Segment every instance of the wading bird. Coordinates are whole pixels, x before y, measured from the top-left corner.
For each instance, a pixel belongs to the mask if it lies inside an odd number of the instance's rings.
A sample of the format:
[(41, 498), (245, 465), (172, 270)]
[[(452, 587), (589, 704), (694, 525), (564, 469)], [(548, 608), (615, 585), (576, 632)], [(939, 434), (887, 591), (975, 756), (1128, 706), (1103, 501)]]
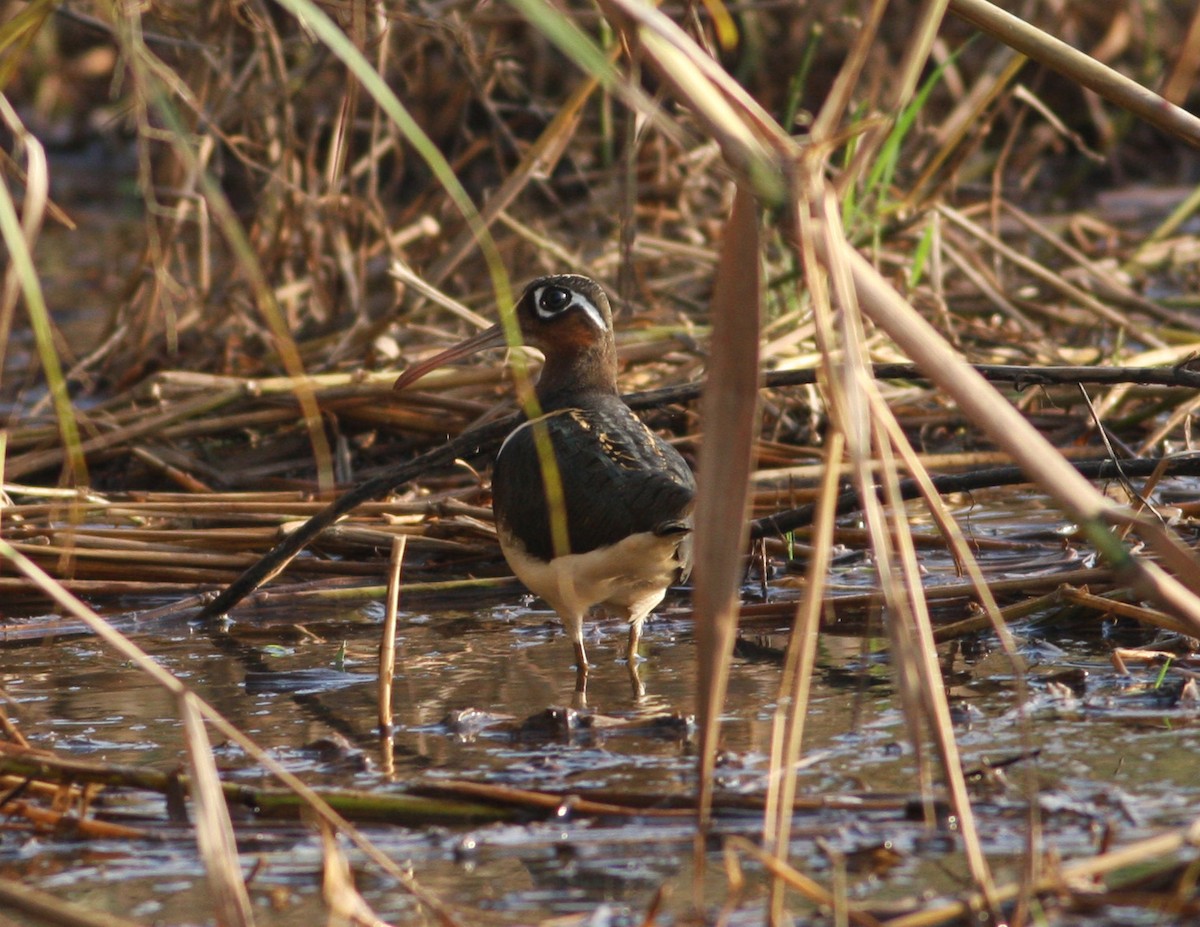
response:
[[(544, 353), (545, 363), (535, 389), (539, 414), (516, 427), (505, 440), (496, 459), (492, 481), (494, 514), (502, 553), (518, 578), (557, 612), (574, 647), (578, 692), (583, 693), (587, 672), (582, 620), (596, 604), (629, 622), (627, 657), (636, 693), (642, 693), (636, 667), (638, 645), (645, 617), (661, 602), (669, 585), (690, 572), (694, 476), (678, 452), (655, 434), (621, 400), (617, 385), (617, 364), (610, 304), (601, 286), (585, 276), (567, 274), (540, 277), (528, 285), (514, 310), (524, 342)], [(507, 345), (503, 327), (498, 324), (405, 371), (394, 385), (398, 389), (409, 386), (432, 369), (483, 350)]]

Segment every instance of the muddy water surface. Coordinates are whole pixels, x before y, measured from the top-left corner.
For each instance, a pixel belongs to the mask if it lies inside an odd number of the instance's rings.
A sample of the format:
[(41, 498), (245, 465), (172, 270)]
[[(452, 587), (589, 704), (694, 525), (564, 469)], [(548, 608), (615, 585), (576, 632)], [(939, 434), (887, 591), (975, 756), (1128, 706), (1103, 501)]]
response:
[[(185, 621), (136, 636), (137, 642), (292, 770), (317, 787), (388, 791), (461, 779), (565, 794), (618, 793), (657, 796), (660, 804), (693, 793), (696, 737), (690, 720), (696, 683), (694, 642), (684, 595), (647, 625), (641, 677), (647, 694), (635, 699), (623, 661), (623, 629), (607, 619), (591, 623), (587, 724), (564, 727), (546, 723), (547, 711), (562, 719), (576, 698), (567, 644), (553, 615), (520, 600), (463, 612), (403, 612), (399, 630), (391, 772), (376, 733), (375, 664), (382, 611), (377, 603), (317, 614), (246, 613), (216, 636)], [(1067, 858), (1095, 853), (1103, 839), (1131, 840), (1191, 820), (1200, 792), (1195, 760), (1200, 744), (1195, 710), (1177, 702), (1178, 679), (1156, 688), (1157, 667), (1118, 675), (1107, 656), (1111, 636), (1133, 634), (1146, 644), (1154, 635), (1095, 620), (1079, 623), (1041, 620), (1017, 628), (1021, 656), (1028, 666), (1029, 699), (1020, 704), (1010, 665), (986, 636), (969, 646), (945, 645), (942, 656), (965, 763), (971, 769), (985, 846), (1001, 883), (1016, 875), (1029, 830), (1029, 790), (1037, 788), (1044, 847)], [(797, 794), (838, 800), (839, 807), (797, 813), (792, 846), (795, 864), (827, 884), (844, 869), (850, 897), (884, 909), (914, 898), (959, 891), (967, 884), (956, 827), (944, 813), (925, 823), (916, 809), (919, 764), (898, 706), (882, 639), (829, 632), (822, 637)], [(578, 817), (566, 802), (560, 811), (493, 825), (418, 827), (367, 825), (365, 831), (391, 858), (405, 862), (425, 889), (463, 912), (464, 923), (536, 921), (581, 914), (594, 924), (638, 924), (665, 885), (664, 924), (678, 919), (690, 906), (693, 829), (688, 817)], [(14, 720), (35, 745), (68, 757), (170, 771), (184, 764), (180, 726), (172, 699), (90, 637), (0, 647), (0, 676)], [(150, 829), (152, 840), (92, 841), (0, 831), (0, 872), (89, 906), (160, 924), (214, 924), (200, 863), (189, 830), (169, 824), (161, 797), (120, 789), (99, 798), (100, 816)], [(731, 800), (764, 794), (784, 636), (747, 631), (749, 646), (733, 665), (720, 764), (721, 834), (760, 835), (760, 814)], [(322, 922), (320, 838), (307, 826), (257, 820), (238, 810), (238, 833), (260, 924)], [(734, 896), (724, 858), (715, 842), (707, 857), (707, 905), (732, 905), (732, 923), (762, 922), (762, 878), (753, 860), (741, 859), (749, 885)], [(396, 923), (426, 923), (428, 918), (401, 888), (350, 851), (361, 891), (380, 916)], [(272, 783), (237, 747), (218, 741), (213, 748), (224, 779), (256, 786)], [(1054, 517), (1027, 511), (1022, 531), (1053, 535)], [(852, 557), (837, 578), (852, 587), (872, 571)], [(1009, 552), (994, 555), (991, 569), (1029, 569), (1030, 562)], [(870, 796), (896, 801), (855, 811), (845, 801)], [(985, 511), (973, 523), (982, 536), (995, 528)], [(930, 554), (931, 582), (938, 582), (942, 555)], [(1130, 909), (1119, 923), (1141, 923), (1142, 915)], [(808, 903), (792, 898), (793, 911), (813, 913)]]

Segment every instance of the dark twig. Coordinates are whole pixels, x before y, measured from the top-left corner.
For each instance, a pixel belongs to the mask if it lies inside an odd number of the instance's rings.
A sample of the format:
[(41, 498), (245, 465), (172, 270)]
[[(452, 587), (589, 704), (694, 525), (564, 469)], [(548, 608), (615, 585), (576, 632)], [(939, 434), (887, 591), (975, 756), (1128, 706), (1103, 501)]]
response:
[[(1029, 479), (1018, 466), (1004, 466), (975, 471), (970, 473), (934, 476), (931, 481), (939, 494), (972, 491), (992, 487), (1025, 483)], [(1105, 459), (1075, 461), (1071, 464), (1087, 479), (1096, 480), (1145, 477), (1151, 475), (1164, 461), (1164, 457), (1117, 461)], [(806, 505), (751, 521), (750, 538), (782, 535), (811, 523), (815, 510), (815, 505)], [(1166, 459), (1166, 473), (1175, 476), (1200, 476), (1200, 454)], [(862, 506), (857, 491), (849, 490), (838, 497), (836, 513), (842, 515), (856, 511)], [(918, 481), (909, 479), (900, 484), (902, 499), (912, 499), (920, 496)]]
[[(973, 365), (975, 370), (991, 382), (1010, 382), (1019, 391), (1035, 385), (1059, 385), (1082, 384), (1107, 385), (1125, 384), (1200, 389), (1200, 372), (1186, 363), (1172, 367), (1097, 367), (1075, 366), (1036, 367), (1017, 365)], [(699, 381), (626, 395), (625, 400), (633, 409), (642, 409), (697, 399), (703, 388), (703, 382)], [(817, 368), (768, 372), (764, 378), (764, 387), (773, 388), (813, 384), (817, 378)], [(923, 381), (928, 380), (914, 364), (891, 363), (873, 365), (875, 379)]]
[[(499, 444), (520, 418), (515, 414), (463, 434), (441, 446), (349, 490), (286, 537), (202, 609), (198, 618), (222, 615), (285, 568), (321, 531), (362, 503), (377, 499), (407, 482), (458, 459), (480, 456)], [(1120, 383), (1200, 389), (1200, 372), (1183, 365), (1172, 367), (1030, 367), (1015, 365), (979, 365), (975, 368), (989, 380), (1014, 383), (1019, 390), (1032, 385), (1087, 383), (1111, 385)], [(941, 493), (1023, 482), (1024, 478), (1016, 467), (1006, 467), (934, 480)], [(702, 381), (631, 394), (624, 398), (633, 409), (644, 409), (697, 399), (703, 388)], [(755, 538), (784, 533), (809, 523), (811, 512), (808, 506), (753, 521), (750, 536)], [(816, 370), (774, 371), (764, 377), (768, 389), (815, 383)], [(873, 368), (877, 379), (921, 380), (925, 378), (912, 364), (879, 364)], [(858, 498), (850, 493), (839, 502), (839, 513), (855, 510)], [(1200, 472), (1200, 462), (1195, 470), (1187, 469), (1190, 459), (1171, 464), (1171, 473)], [(1103, 478), (1102, 468), (1112, 466), (1110, 461), (1100, 461), (1095, 476), (1078, 464), (1086, 477)], [(902, 484), (905, 499), (917, 496), (915, 484)], [(1142, 470), (1123, 464), (1131, 475), (1140, 475)], [(1152, 468), (1158, 461), (1137, 461)], [(1104, 472), (1115, 477), (1115, 469)]]
[(519, 419), (515, 414), (458, 436), (445, 444), (387, 472), (371, 479), (346, 492), (286, 537), (202, 609), (197, 617), (204, 618), (224, 614), (260, 586), (275, 576), (323, 530), (362, 503), (376, 499), (426, 472), (446, 465), (457, 459), (478, 456), (499, 443)]

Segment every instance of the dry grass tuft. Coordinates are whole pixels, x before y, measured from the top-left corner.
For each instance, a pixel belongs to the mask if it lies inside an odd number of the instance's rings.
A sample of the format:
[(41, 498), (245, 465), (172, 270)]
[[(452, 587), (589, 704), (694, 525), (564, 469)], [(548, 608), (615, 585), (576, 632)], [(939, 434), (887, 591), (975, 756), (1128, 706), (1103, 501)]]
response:
[[(999, 633), (1046, 594), (1100, 612), (1105, 601), (1194, 636), (1200, 628), (1200, 574), (1193, 545), (1135, 497), (1105, 498), (1067, 457), (1107, 458), (1115, 446), (1155, 459), (1194, 450), (1195, 391), (1136, 382), (998, 392), (965, 361), (1034, 367), (1186, 367), (1200, 347), (1194, 296), (1200, 247), (1187, 222), (1200, 201), (1173, 184), (1196, 177), (1195, 42), (1200, 15), (1166, 3), (1067, 4), (993, 38), (992, 9), (976, 0), (922, 3), (833, 4), (676, 7), (601, 0), (598, 12), (527, 0), (501, 5), (318, 6), (292, 0), (278, 4), (24, 5), (0, 24), (0, 114), (5, 126), (0, 225), (9, 258), (0, 299), (3, 501), (0, 591), (11, 619), (54, 603), (91, 624), (66, 589), (108, 604), (132, 596), (194, 593), (227, 585), (345, 487), (374, 477), (382, 494), (396, 465), (508, 410), (507, 379), (495, 363), (443, 372), (415, 393), (391, 390), (394, 369), (510, 308), (511, 284), (544, 272), (575, 270), (600, 279), (614, 295), (625, 384), (632, 389), (707, 383), (703, 406), (673, 397), (646, 414), (691, 456), (738, 487), (712, 504), (712, 524), (748, 507), (757, 518), (817, 500), (809, 599), (799, 598), (776, 728), (775, 781), (766, 826), (772, 871), (785, 878), (790, 791), (779, 781), (803, 750), (803, 704), (820, 614), (885, 603), (894, 663), (919, 755), (918, 781), (948, 783), (980, 905), (993, 913), (1018, 891), (995, 887), (977, 845), (936, 657), (935, 614), (920, 584), (919, 545), (950, 544), (970, 581), (952, 594), (982, 602), (980, 622)], [(502, 577), (488, 507), (485, 445), (474, 458), (430, 473), (320, 532), (316, 557), (290, 563), (286, 595), (378, 595), (389, 549), (405, 550), (406, 602), (448, 573)], [(976, 565), (925, 471), (977, 470), (983, 461), (1013, 461), (1079, 525), (1077, 540), (1106, 564), (1069, 590), (1004, 587)], [(708, 548), (699, 611), (729, 621), (703, 647), (707, 778), (732, 632), (729, 580), (745, 552), (742, 532), (728, 531)], [(195, 765), (214, 880), (226, 923), (249, 922), (214, 769)], [(822, 586), (832, 542), (871, 543), (880, 583), (865, 606)], [(772, 386), (717, 414), (723, 391), (759, 378), (759, 363), (777, 372), (816, 370), (808, 386)], [(835, 474), (857, 487), (863, 529), (834, 525)], [(178, 692), (198, 765), (207, 749), (202, 725), (221, 722)], [(902, 473), (926, 496), (938, 530), (912, 531)], [(731, 205), (752, 193), (768, 219), (752, 240)], [(869, 364), (912, 359), (923, 378), (874, 379)], [(764, 537), (767, 555), (788, 562), (803, 534)], [(370, 922), (348, 888), (337, 909)], [(360, 843), (374, 863), (409, 884), (394, 864)], [(14, 640), (43, 634), (34, 623), (4, 629)], [(763, 326), (740, 326), (735, 295)], [(783, 922), (781, 886), (769, 914)], [(327, 808), (323, 819), (360, 838)], [(1194, 519), (1194, 501), (1168, 514)]]

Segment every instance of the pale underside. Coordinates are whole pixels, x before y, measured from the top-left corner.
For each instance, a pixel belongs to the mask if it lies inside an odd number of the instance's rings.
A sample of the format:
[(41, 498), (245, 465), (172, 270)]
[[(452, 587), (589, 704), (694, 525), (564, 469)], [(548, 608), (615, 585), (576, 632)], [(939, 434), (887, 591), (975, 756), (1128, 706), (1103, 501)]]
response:
[(614, 544), (582, 553), (560, 556), (548, 561), (529, 555), (520, 541), (503, 530), (499, 535), (503, 554), (516, 575), (530, 591), (542, 598), (558, 613), (573, 644), (581, 667), (585, 665), (582, 625), (587, 612), (594, 606), (601, 605), (611, 614), (625, 619), (630, 624), (629, 657), (632, 661), (644, 619), (661, 601), (680, 568), (678, 550), (683, 538), (679, 533), (663, 536), (648, 532), (633, 534)]

